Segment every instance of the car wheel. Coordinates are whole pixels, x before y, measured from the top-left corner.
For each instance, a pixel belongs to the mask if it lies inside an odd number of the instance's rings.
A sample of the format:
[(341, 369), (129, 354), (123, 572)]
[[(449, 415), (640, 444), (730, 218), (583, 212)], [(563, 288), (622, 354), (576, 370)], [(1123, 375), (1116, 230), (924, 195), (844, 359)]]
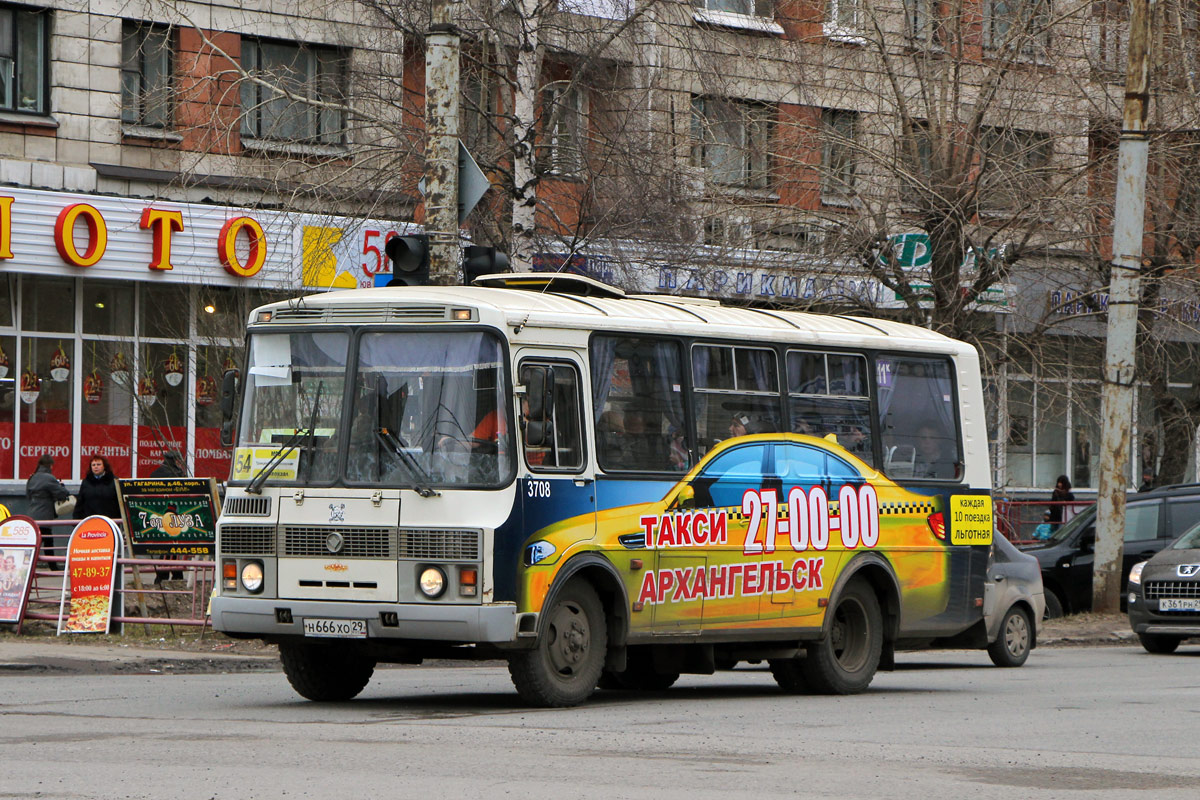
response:
[(1158, 634), (1137, 633), (1140, 642), (1147, 652), (1153, 654), (1171, 654), (1177, 649), (1182, 640), (1182, 637)]
[(533, 705), (544, 707), (562, 707), (576, 705), (587, 699), (595, 689), (602, 673), (607, 647), (607, 637), (603, 609), (595, 590), (585, 581), (573, 580), (564, 587), (544, 613), (544, 624), (534, 649), (513, 653), (509, 658), (509, 671), (513, 683), (522, 698)]
[(800, 673), (814, 692), (824, 694), (851, 694), (864, 691), (873, 679), (882, 653), (883, 635), (882, 615), (878, 601), (871, 587), (862, 579), (856, 579), (847, 585), (836, 606), (829, 611), (833, 616), (826, 637), (809, 646), (806, 657), (799, 661)]
[(1013, 607), (1008, 610), (1002, 622), (997, 639), (988, 646), (988, 653), (993, 663), (1000, 667), (1020, 667), (1025, 663), (1031, 650), (1032, 640), (1032, 625), (1028, 614), (1024, 609)]
[(1052, 619), (1064, 616), (1064, 610), (1062, 602), (1056, 593), (1051, 590), (1046, 590), (1044, 595), (1045, 601), (1045, 609), (1043, 619)]

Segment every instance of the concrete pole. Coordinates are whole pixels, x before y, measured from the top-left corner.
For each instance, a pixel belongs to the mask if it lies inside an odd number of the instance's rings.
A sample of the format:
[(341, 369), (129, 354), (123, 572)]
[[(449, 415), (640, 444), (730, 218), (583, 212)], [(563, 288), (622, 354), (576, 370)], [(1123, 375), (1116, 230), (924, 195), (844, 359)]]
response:
[(426, 132), (425, 155), (425, 231), (429, 238), (430, 266), (430, 282), (435, 285), (456, 285), (459, 259), (458, 190), (458, 132), (460, 81), (460, 35), (454, 23), (457, 0), (432, 0), (430, 29), (427, 37), (425, 68), (425, 116)]
[(1125, 516), (1136, 371), (1135, 350), (1143, 241), (1148, 149), (1147, 127), (1150, 81), (1150, 22), (1157, 0), (1132, 0), (1128, 54), (1129, 58), (1118, 166), (1103, 389), (1100, 473), (1093, 583), (1093, 611), (1113, 613), (1118, 612), (1121, 585)]

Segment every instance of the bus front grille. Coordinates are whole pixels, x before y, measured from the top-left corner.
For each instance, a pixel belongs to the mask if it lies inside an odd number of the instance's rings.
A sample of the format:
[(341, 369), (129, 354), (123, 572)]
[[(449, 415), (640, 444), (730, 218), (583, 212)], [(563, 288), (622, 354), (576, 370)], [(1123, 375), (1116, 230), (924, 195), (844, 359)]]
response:
[(228, 524), (222, 526), (220, 530), (220, 550), (222, 554), (254, 555), (267, 556), (274, 555), (276, 551), (276, 528), (272, 525), (248, 525)]
[(225, 498), (224, 513), (242, 516), (269, 516), (271, 511), (271, 496), (249, 497), (230, 497)]
[[(283, 530), (283, 555), (290, 556), (365, 558), (395, 558), (395, 529), (383, 527), (320, 526), (284, 525)], [(338, 537), (330, 538), (336, 533)]]
[(481, 543), (481, 532), (474, 530), (404, 529), (399, 529), (398, 534), (398, 557), (406, 559), (476, 561), (480, 559)]

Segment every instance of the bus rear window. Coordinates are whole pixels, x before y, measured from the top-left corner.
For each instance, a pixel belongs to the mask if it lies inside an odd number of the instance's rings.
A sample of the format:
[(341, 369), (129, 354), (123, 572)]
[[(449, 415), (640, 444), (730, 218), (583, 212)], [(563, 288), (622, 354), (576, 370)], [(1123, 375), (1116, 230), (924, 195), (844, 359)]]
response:
[(884, 473), (895, 479), (959, 480), (963, 476), (951, 364), (947, 359), (888, 356), (876, 358), (879, 412), (884, 456)]

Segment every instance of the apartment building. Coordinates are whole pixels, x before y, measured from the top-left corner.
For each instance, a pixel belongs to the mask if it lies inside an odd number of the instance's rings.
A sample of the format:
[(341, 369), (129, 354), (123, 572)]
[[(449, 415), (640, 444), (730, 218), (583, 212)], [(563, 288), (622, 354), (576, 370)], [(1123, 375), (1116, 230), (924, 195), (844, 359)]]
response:
[[(563, 1), (518, 25), (525, 3), (463, 3), (460, 136), (496, 185), (465, 229), (478, 242), (517, 248), (522, 208), (533, 209), (521, 253), (532, 268), (581, 270), (632, 288), (904, 316), (982, 334), (993, 369), (990, 400), (997, 480), (1013, 488), (1049, 486), (1060, 472), (1093, 487), (1103, 321), (1097, 273), (1107, 254), (1103, 223), (1111, 208), (1111, 164), (1125, 23), (1114, 6), (1054, 17), (1048, 3), (831, 0)], [(40, 454), (54, 454), (60, 478), (78, 481), (92, 453), (106, 455), (120, 476), (148, 475), (167, 448), (182, 451), (193, 475), (225, 477), (229, 461), (218, 445), (214, 384), (226, 365), (239, 363), (239, 321), (260, 300), (314, 290), (371, 286), (388, 276), (383, 241), (420, 223), (424, 68), (421, 36), (428, 24), (427, 2), (49, 2), (42, 5), (0, 4), (0, 494), (16, 495)], [(1183, 276), (1163, 288), (1158, 332), (1171, 374), (1142, 393), (1135, 470), (1162, 462), (1168, 430), (1157, 412), (1162, 397), (1194, 394), (1195, 294)], [(1180, 206), (1182, 175), (1161, 202), (1167, 218)], [(1171, 90), (1185, 97), (1187, 71), (1177, 63)], [(943, 241), (957, 248), (948, 285)], [(1195, 26), (1179, 15), (1177, 49)], [(1181, 121), (1191, 112), (1182, 100), (1170, 112)], [(935, 230), (941, 218), (955, 219), (955, 231)], [(523, 41), (536, 68), (522, 70)]]

